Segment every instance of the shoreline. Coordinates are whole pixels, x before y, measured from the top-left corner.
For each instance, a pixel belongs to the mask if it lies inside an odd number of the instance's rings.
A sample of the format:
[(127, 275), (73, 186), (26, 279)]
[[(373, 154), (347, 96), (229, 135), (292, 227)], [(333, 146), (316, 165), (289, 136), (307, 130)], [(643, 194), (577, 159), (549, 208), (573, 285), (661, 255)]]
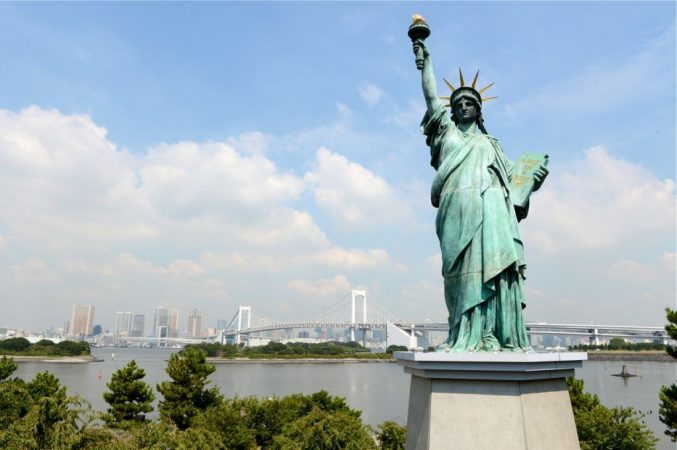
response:
[(103, 360), (92, 355), (74, 356), (50, 356), (16, 355), (0, 355), (0, 359), (4, 356), (13, 359), (15, 363), (35, 362), (40, 363), (78, 364), (82, 364), (94, 362), (102, 362)]
[(661, 351), (651, 352), (643, 352), (639, 351), (635, 352), (631, 351), (598, 351), (592, 350), (587, 352), (589, 362), (590, 361), (624, 361), (647, 362), (665, 362), (663, 363), (677, 362), (677, 358), (676, 360), (666, 353)]
[(211, 364), (253, 364), (257, 363), (278, 364), (288, 364), (329, 363), (333, 364), (340, 363), (395, 363), (396, 359), (360, 358), (292, 358), (288, 359), (280, 358), (231, 358), (233, 359), (214, 357), (209, 357), (205, 360)]

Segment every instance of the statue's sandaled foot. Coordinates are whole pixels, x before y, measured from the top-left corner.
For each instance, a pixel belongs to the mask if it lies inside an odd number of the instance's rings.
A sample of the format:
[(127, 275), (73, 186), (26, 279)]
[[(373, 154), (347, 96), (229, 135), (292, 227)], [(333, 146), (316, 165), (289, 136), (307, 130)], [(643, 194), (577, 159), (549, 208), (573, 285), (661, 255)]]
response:
[(451, 346), (446, 342), (441, 344), (436, 347), (436, 352), (443, 352), (447, 353), (451, 351)]

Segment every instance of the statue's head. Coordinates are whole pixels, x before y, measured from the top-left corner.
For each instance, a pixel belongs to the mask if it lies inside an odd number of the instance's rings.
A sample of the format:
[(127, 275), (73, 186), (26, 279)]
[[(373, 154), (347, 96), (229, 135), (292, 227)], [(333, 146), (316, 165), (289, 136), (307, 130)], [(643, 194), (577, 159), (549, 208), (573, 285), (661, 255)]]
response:
[(465, 86), (455, 90), (450, 99), (450, 104), (452, 116), (452, 120), (457, 123), (471, 123), (481, 121), (481, 110), (482, 100), (480, 94), (473, 88)]
[(486, 86), (478, 91), (476, 87), (479, 71), (476, 74), (471, 84), (466, 86), (462, 72), (459, 67), (460, 86), (456, 88), (444, 78), (445, 82), (452, 92), (451, 96), (447, 97), (441, 97), (442, 99), (449, 100), (449, 104), (452, 114), (452, 119), (457, 123), (466, 123), (473, 122), (482, 123), (482, 115), (481, 111), (483, 101), (488, 101), (497, 97), (489, 97), (483, 98), (481, 94), (491, 87), (493, 83)]

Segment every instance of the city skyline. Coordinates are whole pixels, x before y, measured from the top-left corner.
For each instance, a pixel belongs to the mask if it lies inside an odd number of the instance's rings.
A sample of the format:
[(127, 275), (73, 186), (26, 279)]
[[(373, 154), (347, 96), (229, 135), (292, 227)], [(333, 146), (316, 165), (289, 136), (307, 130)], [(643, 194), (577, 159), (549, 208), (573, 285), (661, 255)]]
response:
[[(442, 96), (443, 78), (456, 83), (459, 65), (467, 75), (479, 70), (480, 83), (496, 82), (491, 92), (499, 97), (482, 108), (485, 124), (513, 161), (526, 151), (549, 153), (551, 172), (542, 189), (533, 196), (528, 218), (520, 225), (528, 264), (526, 321), (661, 326), (665, 306), (675, 306), (675, 196), (676, 92), (675, 3), (666, 2), (393, 3), (300, 3), (206, 3), (0, 4), (0, 36), (17, 44), (0, 49), (0, 159), (0, 281), (6, 293), (0, 326), (39, 330), (62, 324), (74, 304), (95, 304), (97, 319), (113, 330), (117, 311), (144, 316), (144, 333), (170, 332), (170, 321), (156, 326), (154, 312), (159, 305), (177, 309), (171, 328), (187, 326), (188, 312), (199, 308), (204, 325), (231, 318), (239, 305), (249, 305), (272, 321), (306, 318), (331, 306), (354, 289), (361, 289), (393, 316), (414, 320), (446, 320), (430, 186), (433, 175), (427, 146), (418, 126), (426, 108), (407, 30), (413, 13), (425, 15), (433, 33), (428, 39)], [(460, 20), (456, 17), (482, 17), (482, 25)]]

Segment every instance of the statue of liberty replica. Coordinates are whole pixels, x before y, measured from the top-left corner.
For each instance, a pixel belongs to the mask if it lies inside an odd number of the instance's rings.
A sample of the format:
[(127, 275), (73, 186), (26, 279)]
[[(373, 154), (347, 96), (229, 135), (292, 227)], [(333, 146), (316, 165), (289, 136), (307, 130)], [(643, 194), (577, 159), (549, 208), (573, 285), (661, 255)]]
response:
[(437, 351), (450, 352), (504, 351), (520, 352), (530, 350), (522, 311), (526, 304), (523, 285), (525, 264), (518, 222), (527, 217), (530, 193), (539, 189), (547, 174), (547, 155), (525, 153), (515, 165), (506, 156), (499, 141), (488, 133), (482, 117), (483, 103), (496, 97), (482, 97), (493, 83), (481, 88), (477, 86), (479, 71), (468, 84), (459, 68), (460, 80), (456, 87), (445, 79), (445, 83), (452, 93), (447, 97), (439, 97), (430, 53), (424, 42), (431, 32), (421, 16), (415, 15), (409, 33), (416, 56), (416, 66), (421, 72), (423, 94), (427, 108), (421, 127), (431, 154), (431, 165), (436, 171), (431, 190), (432, 205), (437, 208), (436, 230), (441, 250), (445, 300), (448, 311), (449, 336)]

